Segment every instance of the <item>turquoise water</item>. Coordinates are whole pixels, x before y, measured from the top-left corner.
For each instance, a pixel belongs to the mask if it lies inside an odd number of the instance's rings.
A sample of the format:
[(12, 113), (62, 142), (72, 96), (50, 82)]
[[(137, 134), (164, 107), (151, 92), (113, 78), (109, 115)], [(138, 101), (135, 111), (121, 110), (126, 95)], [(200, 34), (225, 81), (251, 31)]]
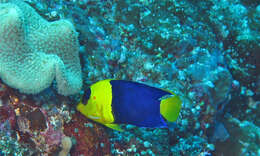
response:
[[(260, 52), (260, 3), (256, 0), (206, 0), (202, 1), (186, 0), (49, 0), (0, 0), (0, 137), (0, 155), (70, 155), (74, 156), (83, 155), (89, 156), (128, 155), (140, 156), (144, 155), (167, 156), (260, 156), (259, 138), (260, 134), (259, 108), (260, 100)], [(120, 125), (121, 131), (116, 131), (83, 116), (76, 108), (86, 90), (94, 83), (106, 79), (113, 79), (134, 81), (158, 88), (166, 89), (178, 95), (182, 102), (182, 107), (177, 121), (173, 123), (167, 122), (167, 128), (148, 128), (125, 124)], [(101, 96), (105, 97), (106, 89), (101, 87)], [(110, 110), (111, 114), (115, 115), (115, 110)], [(129, 106), (129, 112), (135, 110)], [(150, 101), (141, 98), (140, 101)], [(139, 113), (137, 117), (143, 120)], [(112, 95), (113, 99), (118, 98)]]

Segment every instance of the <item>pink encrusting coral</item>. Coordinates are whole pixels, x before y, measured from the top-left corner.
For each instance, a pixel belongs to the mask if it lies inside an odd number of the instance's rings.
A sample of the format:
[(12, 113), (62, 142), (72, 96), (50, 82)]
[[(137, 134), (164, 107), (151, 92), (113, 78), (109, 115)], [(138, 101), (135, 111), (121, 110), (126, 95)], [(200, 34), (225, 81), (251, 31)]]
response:
[[(1, 133), (5, 131), (9, 132), (10, 137), (18, 140), (22, 147), (25, 147), (31, 151), (29, 155), (33, 154), (48, 155), (58, 153), (63, 149), (62, 141), (65, 137), (68, 139), (63, 132), (63, 124), (67, 118), (65, 118), (63, 112), (56, 114), (52, 113), (53, 115), (48, 114), (46, 110), (39, 105), (37, 105), (35, 101), (28, 96), (17, 93), (11, 89), (2, 84), (0, 85), (6, 88), (2, 94), (1, 99), (2, 105), (0, 105), (0, 125)], [(55, 119), (59, 118), (60, 122), (59, 126), (55, 125), (55, 123), (52, 123), (52, 118)], [(5, 137), (0, 134), (0, 138)], [(57, 107), (58, 111), (62, 108)], [(8, 127), (5, 125), (11, 125)], [(66, 149), (67, 151), (70, 149)]]
[(16, 111), (18, 128), (18, 132), (21, 136), (25, 135), (30, 137), (29, 139), (33, 144), (38, 151), (45, 154), (49, 154), (54, 152), (58, 152), (61, 147), (61, 141), (64, 136), (65, 138), (65, 136), (62, 131), (62, 129), (58, 129), (54, 130), (54, 128), (51, 124), (49, 118), (52, 116), (46, 116), (46, 114), (44, 110), (36, 106), (29, 105), (25, 102), (20, 102), (16, 109)]

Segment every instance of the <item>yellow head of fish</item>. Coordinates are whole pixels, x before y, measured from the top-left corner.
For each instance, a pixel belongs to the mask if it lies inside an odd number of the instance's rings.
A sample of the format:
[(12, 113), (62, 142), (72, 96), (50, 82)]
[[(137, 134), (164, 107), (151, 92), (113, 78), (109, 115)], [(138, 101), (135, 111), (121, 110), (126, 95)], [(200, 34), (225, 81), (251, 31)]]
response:
[(99, 83), (93, 84), (85, 93), (80, 102), (77, 106), (77, 110), (81, 112), (82, 114), (91, 119), (102, 124), (107, 124), (112, 123), (114, 122), (114, 118), (113, 118), (111, 106), (110, 102), (112, 101), (112, 93), (111, 91), (112, 89), (108, 82), (106, 82), (110, 80), (104, 80)]

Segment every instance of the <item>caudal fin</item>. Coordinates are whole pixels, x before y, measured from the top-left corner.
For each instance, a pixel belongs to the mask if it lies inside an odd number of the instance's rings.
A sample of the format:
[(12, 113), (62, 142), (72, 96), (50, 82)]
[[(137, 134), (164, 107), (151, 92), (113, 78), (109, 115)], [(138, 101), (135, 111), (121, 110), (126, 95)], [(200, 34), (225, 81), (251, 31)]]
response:
[(173, 96), (170, 97), (165, 99), (162, 99), (160, 103), (160, 112), (163, 117), (167, 120), (171, 122), (172, 122), (176, 121), (179, 115), (180, 109), (181, 111), (181, 106), (182, 102), (179, 96), (178, 96), (173, 93), (172, 92)]

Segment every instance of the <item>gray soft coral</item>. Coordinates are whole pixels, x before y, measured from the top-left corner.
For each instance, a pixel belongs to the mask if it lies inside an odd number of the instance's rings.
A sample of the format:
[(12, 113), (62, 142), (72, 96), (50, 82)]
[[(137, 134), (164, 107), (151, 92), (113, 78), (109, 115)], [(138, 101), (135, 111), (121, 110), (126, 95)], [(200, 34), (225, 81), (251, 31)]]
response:
[(79, 56), (79, 46), (77, 37), (77, 33), (71, 22), (65, 20), (61, 20), (53, 22), (49, 22), (45, 20), (32, 8), (27, 4), (21, 1), (11, 1), (7, 3), (2, 3), (0, 2), (0, 78), (11, 87), (18, 89), (22, 92), (27, 93), (35, 94), (50, 86), (55, 77), (56, 77), (58, 92), (63, 95), (70, 95), (79, 92), (82, 86), (82, 80)]

